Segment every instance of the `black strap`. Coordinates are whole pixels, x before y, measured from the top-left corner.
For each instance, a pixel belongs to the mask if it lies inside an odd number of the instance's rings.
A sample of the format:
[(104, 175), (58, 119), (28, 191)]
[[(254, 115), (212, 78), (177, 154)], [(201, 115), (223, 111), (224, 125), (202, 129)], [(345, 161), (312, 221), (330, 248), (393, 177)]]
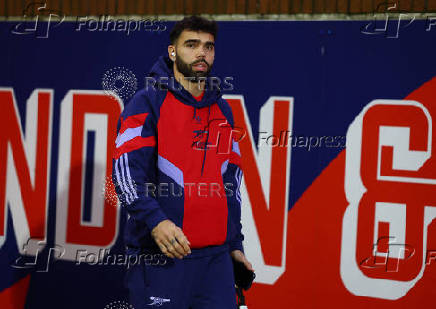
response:
[(243, 294), (242, 288), (238, 287), (236, 287), (236, 292), (238, 300), (238, 307), (244, 305), (244, 306), (246, 305), (245, 302), (245, 298)]

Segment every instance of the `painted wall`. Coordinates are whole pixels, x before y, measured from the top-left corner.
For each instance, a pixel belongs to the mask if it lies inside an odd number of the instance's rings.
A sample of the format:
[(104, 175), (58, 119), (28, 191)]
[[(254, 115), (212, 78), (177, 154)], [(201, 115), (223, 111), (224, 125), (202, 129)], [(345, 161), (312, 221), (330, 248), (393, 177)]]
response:
[[(223, 93), (233, 108), (236, 125), (248, 133), (240, 142), (244, 171), (241, 193), (246, 252), (257, 272), (257, 281), (247, 295), (248, 308), (391, 308), (430, 307), (435, 296), (436, 260), (436, 170), (434, 118), (436, 114), (436, 57), (436, 30), (431, 19), (415, 20), (408, 25), (391, 19), (383, 31), (383, 21), (220, 22), (216, 46), (215, 75), (226, 81)], [(126, 215), (113, 199), (113, 188), (106, 178), (109, 174), (116, 122), (124, 103), (134, 90), (144, 86), (145, 76), (157, 57), (165, 52), (172, 23), (156, 20), (131, 32), (122, 20), (114, 31), (89, 20), (85, 23), (65, 22), (58, 25), (10, 22), (0, 22), (0, 102), (2, 118), (0, 125), (0, 308), (104, 308), (110, 304), (127, 301), (127, 292), (123, 286), (124, 250), (122, 235)], [(121, 98), (115, 99), (102, 88), (110, 82), (117, 84)], [(127, 83), (125, 89), (116, 77), (121, 75)]]

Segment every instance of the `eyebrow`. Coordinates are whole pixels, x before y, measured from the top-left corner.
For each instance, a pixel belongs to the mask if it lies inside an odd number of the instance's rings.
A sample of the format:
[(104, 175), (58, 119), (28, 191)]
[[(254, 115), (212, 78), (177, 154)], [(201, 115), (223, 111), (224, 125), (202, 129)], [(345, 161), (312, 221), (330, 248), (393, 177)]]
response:
[[(202, 42), (198, 39), (190, 39), (188, 40), (187, 40), (183, 43), (185, 44), (194, 43), (198, 43)], [(206, 41), (205, 44), (206, 45), (213, 45), (213, 46), (215, 45), (214, 42), (210, 41)]]

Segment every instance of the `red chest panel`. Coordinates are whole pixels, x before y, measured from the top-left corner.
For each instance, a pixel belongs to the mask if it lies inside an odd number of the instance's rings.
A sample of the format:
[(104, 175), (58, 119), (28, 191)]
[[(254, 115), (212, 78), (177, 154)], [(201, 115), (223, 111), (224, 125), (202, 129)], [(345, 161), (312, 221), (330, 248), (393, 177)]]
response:
[[(160, 110), (160, 115), (158, 123), (158, 154), (171, 163), (172, 168), (183, 174), (184, 196), (184, 206), (183, 231), (190, 241), (193, 248), (211, 245), (218, 245), (225, 242), (227, 230), (227, 217), (228, 213), (226, 192), (224, 188), (222, 173), (223, 163), (230, 158), (231, 143), (230, 139), (231, 129), (217, 104), (211, 105), (209, 114), (209, 106), (194, 110), (194, 107), (181, 103), (169, 92)], [(205, 150), (206, 140), (208, 145)]]

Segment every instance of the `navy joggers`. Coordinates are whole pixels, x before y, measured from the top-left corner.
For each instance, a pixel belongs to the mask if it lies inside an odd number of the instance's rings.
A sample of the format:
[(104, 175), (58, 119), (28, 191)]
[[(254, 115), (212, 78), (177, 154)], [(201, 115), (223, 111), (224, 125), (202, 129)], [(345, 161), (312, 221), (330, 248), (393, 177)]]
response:
[(192, 249), (192, 254), (180, 260), (168, 258), (162, 254), (145, 254), (128, 268), (125, 278), (125, 283), (129, 291), (129, 303), (136, 309), (150, 309), (154, 308), (167, 309), (237, 309), (234, 282), (233, 266), (227, 245), (210, 248), (198, 249)]

